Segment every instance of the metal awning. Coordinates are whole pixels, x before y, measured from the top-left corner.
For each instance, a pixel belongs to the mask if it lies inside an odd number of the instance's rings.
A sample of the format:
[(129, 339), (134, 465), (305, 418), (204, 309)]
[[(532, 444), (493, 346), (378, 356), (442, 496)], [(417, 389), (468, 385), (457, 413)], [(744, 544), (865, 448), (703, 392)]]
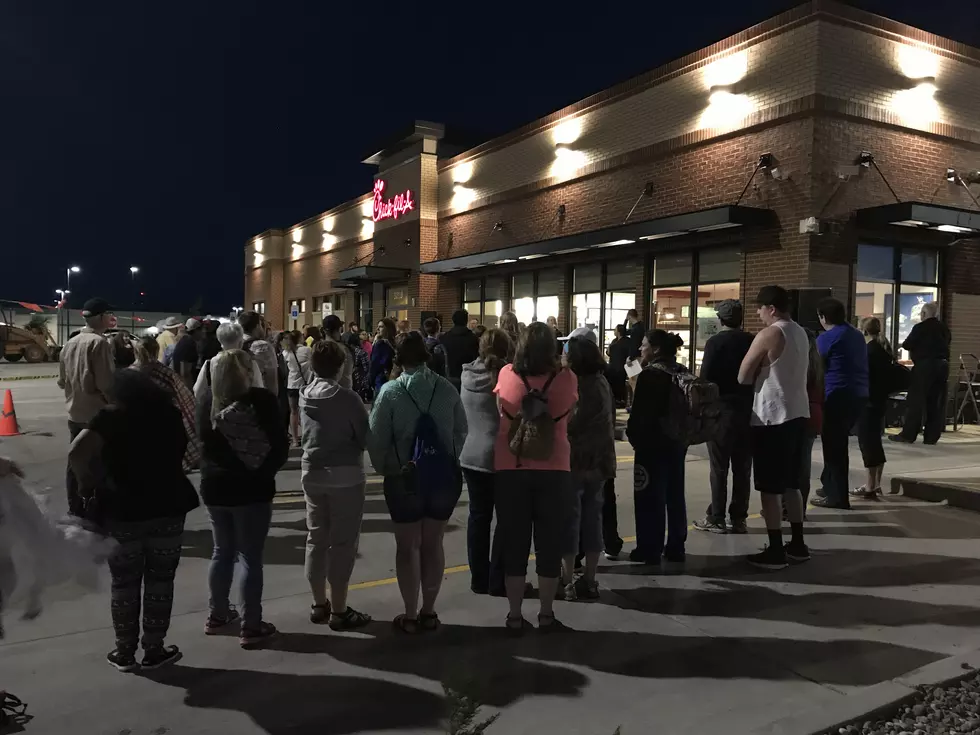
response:
[(331, 285), (335, 288), (358, 288), (378, 282), (387, 282), (407, 279), (410, 274), (409, 270), (405, 269), (367, 265), (362, 265), (343, 270), (338, 273), (338, 278), (332, 281)]
[(980, 235), (980, 211), (916, 202), (906, 202), (860, 209), (856, 213), (857, 224), (862, 227), (877, 228), (894, 225), (959, 235)]
[(488, 251), (475, 254), (421, 264), (421, 273), (439, 274), (491, 265), (497, 265), (558, 255), (623, 246), (686, 235), (692, 233), (748, 226), (764, 226), (776, 222), (773, 210), (741, 206), (724, 206), (640, 222), (632, 222), (598, 230)]

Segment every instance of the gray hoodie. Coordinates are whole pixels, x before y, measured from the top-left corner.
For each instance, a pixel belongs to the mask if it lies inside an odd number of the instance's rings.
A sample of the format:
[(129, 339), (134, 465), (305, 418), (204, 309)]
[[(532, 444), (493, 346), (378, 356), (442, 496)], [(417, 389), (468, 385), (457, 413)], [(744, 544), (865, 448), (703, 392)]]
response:
[(499, 424), (499, 414), (494, 393), (495, 383), (494, 377), (481, 358), (463, 365), (461, 375), (461, 389), (460, 394), (468, 425), (468, 432), (460, 458), (460, 463), (463, 468), (486, 472), (494, 472), (494, 450)]
[(338, 467), (352, 467), (363, 468), (363, 454), (366, 447), (368, 431), (368, 413), (360, 397), (350, 389), (342, 387), (335, 381), (315, 377), (313, 381), (301, 390), (299, 401), (301, 415), (303, 456), (302, 465), (304, 470)]

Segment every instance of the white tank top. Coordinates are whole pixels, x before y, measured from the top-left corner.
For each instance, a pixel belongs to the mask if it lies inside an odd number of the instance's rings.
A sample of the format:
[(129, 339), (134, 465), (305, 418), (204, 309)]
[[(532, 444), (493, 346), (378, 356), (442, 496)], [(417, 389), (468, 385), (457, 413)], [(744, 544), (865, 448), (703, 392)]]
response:
[(771, 325), (780, 330), (784, 337), (784, 349), (777, 359), (761, 369), (754, 386), (752, 425), (761, 426), (782, 424), (801, 417), (809, 418), (809, 403), (807, 391), (807, 377), (809, 361), (809, 341), (806, 331), (794, 321), (782, 320)]

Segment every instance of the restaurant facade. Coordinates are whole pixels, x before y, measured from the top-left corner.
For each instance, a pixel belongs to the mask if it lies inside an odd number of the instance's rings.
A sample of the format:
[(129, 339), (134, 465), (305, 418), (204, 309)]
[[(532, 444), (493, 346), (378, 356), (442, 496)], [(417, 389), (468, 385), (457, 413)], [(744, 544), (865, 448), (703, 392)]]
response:
[(706, 339), (719, 328), (713, 305), (726, 298), (751, 299), (762, 285), (777, 283), (792, 290), (800, 321), (813, 322), (816, 299), (831, 294), (843, 300), (853, 316), (878, 315), (890, 339), (901, 343), (925, 302), (938, 300), (954, 335), (953, 354), (980, 349), (980, 50), (850, 7), (819, 0), (797, 8), (475, 147), (460, 146), (439, 123), (417, 122), (380, 146), (365, 162), (376, 169), (373, 191), (291, 227), (266, 231), (245, 243), (245, 307), (262, 311), (276, 328), (299, 328), (332, 313), (369, 328), (385, 315), (419, 324), (432, 314), (444, 321), (460, 306), (488, 327), (509, 309), (524, 323), (555, 316), (563, 332), (589, 323), (607, 344), (632, 307), (649, 324), (683, 336), (682, 361), (697, 364)]

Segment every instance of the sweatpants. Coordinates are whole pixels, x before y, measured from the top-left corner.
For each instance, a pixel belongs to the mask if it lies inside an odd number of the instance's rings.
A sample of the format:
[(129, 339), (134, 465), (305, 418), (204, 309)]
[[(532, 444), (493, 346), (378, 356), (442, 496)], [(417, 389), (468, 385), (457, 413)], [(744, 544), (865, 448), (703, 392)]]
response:
[(111, 576), (111, 612), (117, 650), (124, 654), (134, 654), (140, 641), (141, 599), (142, 603), (142, 648), (148, 650), (162, 646), (169, 628), (173, 602), (174, 580), (181, 556), (181, 544), (185, 518), (181, 516), (138, 522), (107, 521), (106, 530), (119, 544), (108, 559)]
[(301, 481), (306, 503), (308, 536), (305, 560), (305, 574), (312, 588), (325, 589), (327, 584), (332, 588), (347, 588), (356, 558), (365, 500), (365, 482), (350, 486), (336, 486), (322, 483), (327, 474), (316, 470), (309, 470), (303, 473)]

